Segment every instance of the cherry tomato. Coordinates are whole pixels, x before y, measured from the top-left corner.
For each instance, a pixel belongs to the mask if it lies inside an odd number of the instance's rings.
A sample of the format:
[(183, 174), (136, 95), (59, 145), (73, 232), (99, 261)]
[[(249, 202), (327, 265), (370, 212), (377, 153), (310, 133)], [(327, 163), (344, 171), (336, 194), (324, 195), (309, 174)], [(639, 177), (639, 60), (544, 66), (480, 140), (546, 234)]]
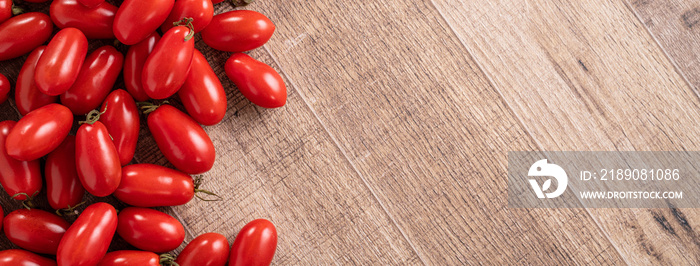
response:
[(143, 89), (142, 82), (142, 78), (143, 66), (150, 53), (152, 52), (155, 46), (160, 39), (160, 35), (156, 32), (154, 32), (141, 42), (135, 45), (131, 46), (127, 52), (124, 67), (124, 79), (127, 91), (133, 96), (136, 101), (142, 102), (150, 99)]
[(6, 60), (18, 57), (28, 53), (48, 40), (52, 33), (53, 27), (49, 16), (38, 12), (29, 12), (11, 18), (0, 24), (0, 61)]
[(68, 135), (61, 145), (49, 154), (46, 160), (45, 169), (48, 202), (52, 208), (57, 210), (64, 209), (69, 209), (79, 204), (82, 200), (85, 191), (78, 176), (76, 166), (76, 141), (74, 136)]
[(116, 149), (119, 155), (119, 159), (122, 166), (128, 164), (132, 159), (134, 155), (139, 133), (140, 125), (139, 113), (135, 102), (129, 93), (120, 89), (110, 93), (100, 109), (103, 113), (99, 120), (104, 124), (113, 140)]
[(208, 126), (217, 124), (222, 120), (226, 113), (227, 101), (226, 95), (223, 87), (218, 77), (211, 67), (202, 53), (195, 49), (190, 71), (184, 84), (178, 92), (178, 95), (188, 113), (195, 120), (199, 123)]
[(148, 126), (160, 150), (169, 161), (178, 169), (189, 174), (199, 174), (210, 170), (213, 166), (215, 159), (215, 150), (212, 141), (200, 125), (186, 114), (169, 105), (162, 105), (150, 114), (147, 119)]
[(101, 122), (97, 121), (92, 124), (88, 123), (82, 124), (78, 130), (76, 137), (76, 163), (78, 175), (82, 184), (86, 191), (95, 196), (100, 197), (104, 197), (113, 193), (117, 188), (121, 179), (121, 166), (118, 153), (109, 135), (106, 127)]
[(102, 202), (98, 202), (89, 206), (83, 211), (72, 225), (68, 229), (61, 240), (58, 249), (57, 257), (58, 265), (69, 265), (73, 266), (96, 265), (105, 255), (116, 230), (118, 221), (116, 211), (111, 205)]
[(181, 223), (171, 216), (167, 214), (153, 209), (136, 207), (128, 207), (119, 212), (118, 219), (117, 233), (128, 243), (139, 249), (159, 253), (164, 253), (175, 249), (183, 242), (185, 235), (184, 228)]
[(180, 253), (175, 261), (177, 263), (182, 266), (198, 265), (199, 266), (222, 266), (226, 264), (229, 256), (229, 243), (225, 236), (217, 233), (205, 233), (192, 240)]
[(15, 88), (15, 103), (21, 115), (25, 115), (30, 112), (38, 108), (58, 101), (58, 96), (51, 96), (44, 94), (38, 90), (34, 80), (36, 65), (46, 46), (40, 46), (30, 53), (20, 71)]
[(256, 60), (246, 54), (240, 53), (234, 53), (227, 61), (225, 65), (225, 71), (228, 76), (238, 88), (241, 93), (250, 101), (259, 106), (267, 108), (275, 108), (283, 106), (286, 102), (287, 96), (287, 90), (282, 78), (273, 68), (266, 64)]
[(4, 265), (41, 266), (57, 266), (56, 262), (52, 260), (33, 253), (31, 252), (19, 249), (10, 249), (6, 250), (0, 251), (0, 265)]
[(176, 0), (173, 8), (165, 22), (160, 27), (162, 32), (167, 32), (170, 28), (174, 27), (173, 23), (177, 22), (185, 18), (193, 18), (194, 31), (199, 32), (207, 26), (213, 18), (214, 10), (211, 0)]
[(142, 85), (144, 90), (148, 96), (154, 99), (164, 99), (169, 97), (176, 93), (184, 83), (191, 65), (194, 48), (194, 40), (192, 37), (193, 33), (187, 27), (181, 26), (177, 26), (165, 33), (161, 39), (156, 45), (144, 64), (142, 76)]
[(8, 79), (2, 74), (0, 74), (0, 104), (4, 103), (8, 98), (10, 93), (11, 85)]
[(7, 137), (6, 146), (6, 150), (9, 155), (18, 160), (27, 161), (35, 160), (49, 153), (59, 146), (70, 131), (73, 121), (73, 117), (69, 109), (59, 104), (52, 103), (32, 111), (18, 121)]
[(1, 23), (12, 17), (13, 13), (13, 7), (12, 9), (13, 4), (12, 0), (0, 0), (0, 23)]
[(147, 266), (160, 266), (160, 256), (155, 253), (147, 251), (129, 250), (120, 250), (118, 251), (110, 252), (105, 255), (99, 263), (98, 266), (128, 266), (132, 265)]
[(234, 10), (214, 16), (209, 25), (201, 32), (202, 40), (209, 46), (218, 50), (232, 52), (242, 52), (251, 50), (262, 46), (271, 38), (275, 30), (275, 26), (264, 14), (249, 10)]
[(3, 221), (5, 234), (11, 242), (22, 248), (38, 253), (55, 255), (57, 253), (59, 242), (70, 225), (67, 221), (53, 213), (37, 209), (18, 209), (8, 214)]
[(105, 2), (93, 8), (89, 8), (81, 4), (76, 0), (54, 0), (51, 5), (49, 13), (54, 24), (60, 28), (74, 27), (82, 31), (88, 39), (114, 39), (115, 37), (112, 29), (114, 21), (118, 8), (110, 3)]
[[(27, 200), (26, 195), (32, 196), (40, 191), (42, 186), (42, 181), (40, 169), (40, 165), (38, 160), (26, 161), (19, 161), (11, 157), (5, 152), (6, 140), (9, 133), (16, 124), (16, 122), (7, 120), (0, 123), (0, 183), (5, 190), (11, 197), (16, 195), (15, 199), (20, 200)], [(18, 195), (18, 193), (27, 193), (24, 195)]]
[(273, 259), (277, 244), (277, 233), (275, 227), (270, 221), (263, 219), (257, 219), (250, 222), (243, 227), (236, 237), (234, 241), (230, 252), (229, 265), (233, 266), (248, 265), (269, 265)]
[(58, 95), (67, 91), (73, 84), (77, 78), (87, 53), (88, 44), (86, 38), (81, 31), (75, 28), (65, 28), (58, 32), (49, 43), (44, 52), (37, 63), (35, 74), (35, 82), (40, 91), (48, 95)]
[(166, 19), (170, 13), (174, 4), (174, 0), (153, 0), (149, 1), (137, 0), (125, 0), (121, 5), (118, 10), (114, 21), (113, 30), (118, 40), (122, 43), (128, 45), (133, 45), (142, 41), (155, 31)]
[(149, 164), (136, 164), (125, 166), (122, 170), (122, 178), (118, 189), (114, 192), (114, 196), (121, 201), (132, 206), (143, 207), (175, 206), (184, 204), (188, 202), (194, 197), (195, 189), (192, 177), (182, 172), (157, 165)]
[(96, 108), (101, 104), (110, 92), (122, 69), (124, 58), (121, 52), (117, 51), (113, 46), (101, 46), (88, 56), (80, 70), (78, 77), (69, 90), (60, 96), (61, 103), (70, 109), (74, 115), (83, 115)]
[(104, 0), (78, 0), (81, 4), (88, 8), (93, 8), (97, 7), (106, 1)]

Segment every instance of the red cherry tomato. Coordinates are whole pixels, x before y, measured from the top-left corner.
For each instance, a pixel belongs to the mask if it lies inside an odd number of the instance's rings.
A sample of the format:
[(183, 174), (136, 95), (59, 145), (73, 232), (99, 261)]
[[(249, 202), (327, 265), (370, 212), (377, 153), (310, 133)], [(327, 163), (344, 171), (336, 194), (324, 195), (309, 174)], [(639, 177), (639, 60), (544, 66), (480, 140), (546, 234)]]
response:
[(82, 31), (88, 39), (114, 39), (115, 37), (112, 29), (114, 21), (118, 8), (110, 3), (103, 3), (93, 8), (89, 8), (81, 4), (76, 0), (54, 0), (51, 5), (49, 13), (53, 22), (57, 27), (62, 28), (74, 27)]
[(58, 95), (67, 91), (73, 84), (77, 78), (87, 53), (88, 44), (85, 35), (79, 30), (75, 28), (65, 28), (57, 33), (49, 43), (47, 47), (37, 63), (35, 74), (35, 82), (40, 91), (48, 95)]
[[(41, 190), (42, 185), (42, 181), (40, 169), (40, 165), (38, 160), (26, 161), (19, 161), (11, 157), (5, 152), (6, 140), (9, 133), (16, 124), (14, 121), (4, 121), (0, 123), (0, 183), (7, 193), (11, 196), (17, 195), (15, 199), (20, 200), (26, 200), (28, 195), (33, 196)], [(18, 193), (26, 193), (26, 195), (18, 195)]]
[(122, 43), (128, 45), (133, 45), (142, 41), (155, 31), (166, 19), (170, 13), (174, 4), (174, 0), (153, 0), (149, 1), (137, 0), (125, 0), (118, 9), (114, 23), (113, 30), (118, 40)]
[(191, 65), (194, 48), (194, 40), (192, 37), (193, 33), (187, 27), (181, 26), (177, 26), (166, 32), (154, 48), (153, 52), (149, 55), (143, 67), (142, 78), (142, 85), (144, 90), (148, 96), (154, 99), (164, 99), (169, 97), (176, 93), (184, 83)]
[(147, 119), (148, 126), (160, 150), (169, 161), (178, 169), (189, 174), (199, 174), (210, 170), (213, 166), (215, 159), (215, 150), (212, 141), (200, 125), (186, 114), (169, 105), (162, 105), (150, 114)]
[(67, 221), (53, 213), (37, 209), (18, 209), (8, 214), (3, 221), (5, 234), (11, 242), (22, 248), (38, 253), (55, 255), (57, 253), (59, 242), (70, 225)]
[(246, 54), (240, 53), (234, 53), (227, 61), (225, 65), (225, 72), (245, 97), (256, 105), (267, 108), (275, 108), (283, 106), (286, 102), (287, 96), (287, 90), (282, 78), (273, 68), (266, 64), (256, 60)]
[(105, 113), (100, 116), (100, 121), (104, 124), (113, 140), (116, 149), (119, 155), (119, 159), (122, 166), (128, 164), (132, 159), (134, 155), (139, 133), (140, 125), (139, 113), (135, 102), (129, 93), (120, 89), (114, 91), (108, 95), (100, 110)]
[(175, 261), (177, 264), (184, 266), (192, 265), (205, 266), (222, 266), (226, 264), (229, 256), (229, 244), (225, 236), (217, 233), (205, 233), (192, 240), (180, 253)]
[(202, 40), (209, 46), (218, 50), (232, 52), (242, 52), (251, 50), (259, 47), (265, 44), (271, 37), (275, 30), (275, 25), (264, 15), (255, 11), (245, 10), (234, 10), (214, 16), (209, 25), (201, 32)]
[(99, 6), (100, 5), (106, 1), (104, 0), (78, 0), (80, 3), (86, 7), (90, 8), (94, 8)]
[(217, 124), (222, 120), (226, 113), (227, 101), (226, 95), (223, 87), (218, 77), (211, 67), (202, 53), (195, 49), (190, 71), (185, 82), (178, 92), (178, 95), (188, 113), (195, 120), (199, 123), (208, 126)]
[(229, 266), (255, 265), (269, 265), (273, 259), (277, 244), (277, 233), (275, 227), (270, 221), (263, 219), (258, 219), (250, 222), (243, 227), (234, 240), (230, 253)]
[(176, 0), (173, 8), (165, 22), (160, 26), (162, 32), (166, 32), (174, 26), (174, 23), (186, 18), (193, 18), (193, 24), (195, 32), (199, 32), (207, 26), (213, 18), (214, 10), (211, 0)]
[(175, 249), (183, 242), (185, 235), (184, 229), (181, 223), (171, 216), (165, 213), (152, 209), (136, 207), (128, 207), (119, 212), (118, 219), (117, 233), (128, 243), (139, 249), (159, 253), (164, 253)]
[(52, 33), (53, 27), (49, 16), (38, 12), (30, 12), (13, 17), (0, 24), (0, 61), (6, 60), (18, 57), (28, 53), (48, 40)]
[(9, 155), (18, 160), (27, 161), (35, 160), (49, 153), (59, 146), (70, 131), (73, 121), (73, 116), (68, 108), (58, 104), (52, 103), (37, 109), (29, 113), (18, 121), (7, 137), (6, 146), (6, 150)]
[(124, 67), (124, 79), (127, 91), (133, 96), (136, 101), (142, 102), (150, 99), (143, 89), (142, 82), (142, 78), (143, 66), (150, 53), (152, 52), (155, 46), (160, 39), (160, 35), (156, 32), (154, 32), (141, 42), (130, 47), (126, 55)]
[(76, 136), (76, 163), (78, 175), (82, 184), (86, 191), (95, 196), (100, 197), (104, 197), (113, 193), (117, 188), (121, 179), (121, 166), (118, 153), (110, 137), (106, 128), (101, 122), (97, 121), (92, 124), (86, 123), (81, 125)]
[(98, 266), (128, 266), (132, 265), (147, 266), (160, 266), (160, 256), (155, 253), (147, 251), (129, 250), (120, 250), (118, 251), (110, 252), (105, 255), (99, 263)]
[(1, 23), (12, 17), (13, 13), (12, 7), (13, 5), (12, 0), (0, 0), (0, 23)]
[(68, 229), (61, 240), (58, 248), (57, 259), (59, 265), (85, 266), (90, 265), (96, 265), (104, 256), (115, 233), (118, 221), (116, 211), (112, 206), (106, 203), (99, 202), (88, 206)]
[(11, 85), (8, 79), (2, 74), (0, 74), (0, 104), (4, 103), (8, 98), (10, 93)]
[(194, 197), (195, 189), (192, 177), (182, 172), (157, 165), (149, 164), (136, 164), (125, 166), (122, 170), (122, 178), (118, 189), (114, 192), (114, 196), (121, 201), (132, 206), (143, 207), (175, 206), (184, 204), (188, 202)]
[(83, 115), (96, 108), (101, 104), (110, 92), (122, 69), (124, 59), (123, 54), (111, 46), (104, 46), (97, 49), (87, 57), (75, 82), (70, 89), (60, 96), (61, 103), (70, 109), (74, 115)]
[(46, 46), (41, 46), (37, 48), (29, 55), (21, 69), (18, 77), (15, 89), (15, 102), (20, 114), (24, 115), (38, 108), (58, 101), (58, 96), (51, 96), (44, 94), (38, 90), (34, 80), (36, 65)]
[(64, 209), (69, 209), (79, 204), (82, 200), (85, 191), (78, 176), (76, 166), (76, 145), (75, 136), (68, 135), (61, 145), (49, 154), (46, 160), (45, 169), (48, 202), (52, 208), (57, 210)]
[(33, 253), (28, 251), (17, 249), (6, 250), (0, 251), (0, 265), (19, 265), (26, 266), (24, 265), (39, 266), (57, 266), (56, 262), (52, 260)]

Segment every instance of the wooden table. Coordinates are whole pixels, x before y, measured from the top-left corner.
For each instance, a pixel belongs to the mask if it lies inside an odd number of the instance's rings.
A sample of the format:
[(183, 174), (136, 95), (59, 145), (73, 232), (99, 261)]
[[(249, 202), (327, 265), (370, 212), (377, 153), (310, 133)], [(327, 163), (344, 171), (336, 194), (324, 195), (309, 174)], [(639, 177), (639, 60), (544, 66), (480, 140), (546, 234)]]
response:
[[(217, 161), (203, 186), (225, 197), (220, 202), (193, 201), (183, 206), (162, 209), (177, 217), (187, 229), (186, 242), (204, 232), (221, 232), (232, 241), (240, 228), (251, 219), (268, 218), (276, 224), (280, 237), (274, 264), (506, 264), (700, 264), (700, 212), (694, 209), (507, 209), (506, 154), (513, 150), (699, 150), (700, 112), (700, 0), (574, 0), (520, 0), (344, 1), (260, 0), (247, 8), (267, 14), (276, 24), (278, 30), (267, 45), (249, 53), (279, 70), (289, 88), (287, 106), (273, 110), (256, 107), (244, 98), (222, 72), (227, 53), (213, 51), (200, 41), (196, 46), (206, 53), (228, 91), (228, 115), (221, 124), (206, 128), (217, 146)], [(167, 164), (144, 126), (135, 162)], [(23, 59), (1, 62), (0, 71), (14, 81)], [(19, 119), (12, 100), (0, 106), (2, 119)], [(2, 193), (2, 206), (9, 210), (20, 207)], [(227, 3), (217, 5), (217, 13), (232, 9)], [(3, 235), (1, 248), (12, 246)]]

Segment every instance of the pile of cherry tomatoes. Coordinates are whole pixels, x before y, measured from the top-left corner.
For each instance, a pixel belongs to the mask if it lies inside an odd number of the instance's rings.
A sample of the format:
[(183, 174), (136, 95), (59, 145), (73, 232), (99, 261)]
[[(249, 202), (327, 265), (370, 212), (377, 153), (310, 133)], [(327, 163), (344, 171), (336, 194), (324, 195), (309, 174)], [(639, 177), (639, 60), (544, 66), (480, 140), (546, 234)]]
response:
[[(267, 108), (281, 107), (286, 103), (287, 93), (283, 80), (273, 68), (242, 53), (262, 46), (271, 38), (276, 26), (264, 15), (250, 10), (236, 10), (214, 15), (214, 5), (224, 0), (126, 0), (118, 7), (102, 0), (52, 0), (49, 15), (39, 12), (20, 13), (11, 0), (0, 0), (0, 62), (28, 55), (14, 85), (14, 97), (17, 109), (23, 117), (18, 121), (0, 121), (0, 184), (13, 199), (21, 201), (25, 207), (8, 213), (0, 225), (11, 242), (22, 248), (0, 251), (0, 265), (226, 265), (269, 265), (278, 244), (274, 224), (264, 219), (254, 220), (243, 227), (230, 248), (226, 237), (217, 233), (206, 233), (195, 238), (176, 256), (168, 254), (183, 243), (185, 234), (182, 224), (174, 217), (150, 207), (183, 205), (200, 193), (214, 194), (199, 188), (201, 177), (190, 176), (207, 172), (214, 166), (215, 146), (201, 125), (214, 125), (222, 121), (226, 112), (226, 94), (221, 82), (203, 54), (195, 48), (193, 35), (200, 32), (202, 41), (211, 48), (232, 53), (224, 65), (226, 74), (244, 96), (256, 105)], [(175, 169), (152, 164), (130, 164), (136, 151), (141, 115), (146, 116), (148, 128), (160, 150)], [(82, 204), (85, 191), (97, 197), (113, 196), (130, 206), (118, 211), (111, 205), (103, 202), (93, 203), (78, 214), (75, 209)], [(119, 44), (129, 46), (126, 55), (110, 45), (100, 47), (88, 54), (88, 39), (117, 39)], [(45, 176), (48, 203), (57, 214), (34, 207), (33, 200), (42, 189)], [(136, 249), (107, 252), (115, 233)], [(10, 96), (11, 82), (0, 73), (0, 105)], [(168, 104), (167, 99), (177, 94), (185, 111)], [(126, 90), (113, 88), (122, 71)], [(72, 224), (60, 216), (71, 214), (79, 215)], [(28, 6), (50, 0), (26, 0)], [(79, 126), (75, 136), (69, 135), (76, 122)]]

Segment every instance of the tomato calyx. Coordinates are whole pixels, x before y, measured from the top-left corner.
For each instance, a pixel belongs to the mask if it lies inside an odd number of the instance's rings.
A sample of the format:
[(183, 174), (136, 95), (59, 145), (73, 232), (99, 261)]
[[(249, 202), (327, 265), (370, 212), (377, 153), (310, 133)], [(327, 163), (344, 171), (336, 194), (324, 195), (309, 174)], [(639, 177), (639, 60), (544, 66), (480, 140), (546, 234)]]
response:
[(179, 264), (175, 262), (176, 257), (171, 254), (167, 253), (166, 253), (159, 255), (160, 261), (159, 259), (159, 264), (165, 266), (179, 266)]
[[(223, 200), (223, 198), (217, 194), (213, 192), (198, 188), (202, 185), (203, 179), (203, 175), (199, 175), (194, 178), (194, 188), (195, 196), (199, 199), (203, 201), (218, 201)], [(203, 193), (212, 196), (216, 197), (216, 199), (207, 199), (199, 195), (198, 193)]]
[(138, 102), (136, 103), (138, 107), (144, 115), (146, 115), (154, 111), (162, 105), (165, 104), (166, 104), (170, 103), (166, 100), (158, 104), (149, 102)]
[(174, 26), (184, 26), (188, 28), (189, 30), (189, 32), (184, 39), (185, 43), (186, 42), (193, 38), (194, 34), (195, 34), (194, 27), (192, 23), (194, 19), (191, 17), (187, 18), (184, 18), (179, 21), (173, 23)]
[(22, 205), (28, 210), (30, 210), (33, 208), (35, 208), (35, 203), (34, 205), (33, 201), (35, 197), (39, 192), (38, 190), (31, 195), (27, 195), (29, 194), (23, 192), (17, 193), (11, 197), (14, 199), (16, 197), (20, 196), (24, 196), (27, 198), (26, 199), (22, 201)]
[(86, 120), (84, 121), (80, 121), (79, 124), (81, 125), (86, 123), (91, 125), (98, 121), (101, 115), (105, 113), (107, 109), (107, 104), (106, 104), (103, 111), (101, 112), (98, 110), (93, 110), (89, 112), (86, 116)]
[(25, 10), (22, 8), (16, 5), (12, 5), (11, 9), (12, 11), (12, 15), (14, 16), (25, 13)]
[(64, 215), (68, 216), (69, 215), (77, 215), (78, 213), (77, 208), (85, 203), (85, 201), (84, 201), (72, 206), (68, 205), (68, 208), (61, 209), (57, 209), (55, 212), (57, 215), (63, 217)]

